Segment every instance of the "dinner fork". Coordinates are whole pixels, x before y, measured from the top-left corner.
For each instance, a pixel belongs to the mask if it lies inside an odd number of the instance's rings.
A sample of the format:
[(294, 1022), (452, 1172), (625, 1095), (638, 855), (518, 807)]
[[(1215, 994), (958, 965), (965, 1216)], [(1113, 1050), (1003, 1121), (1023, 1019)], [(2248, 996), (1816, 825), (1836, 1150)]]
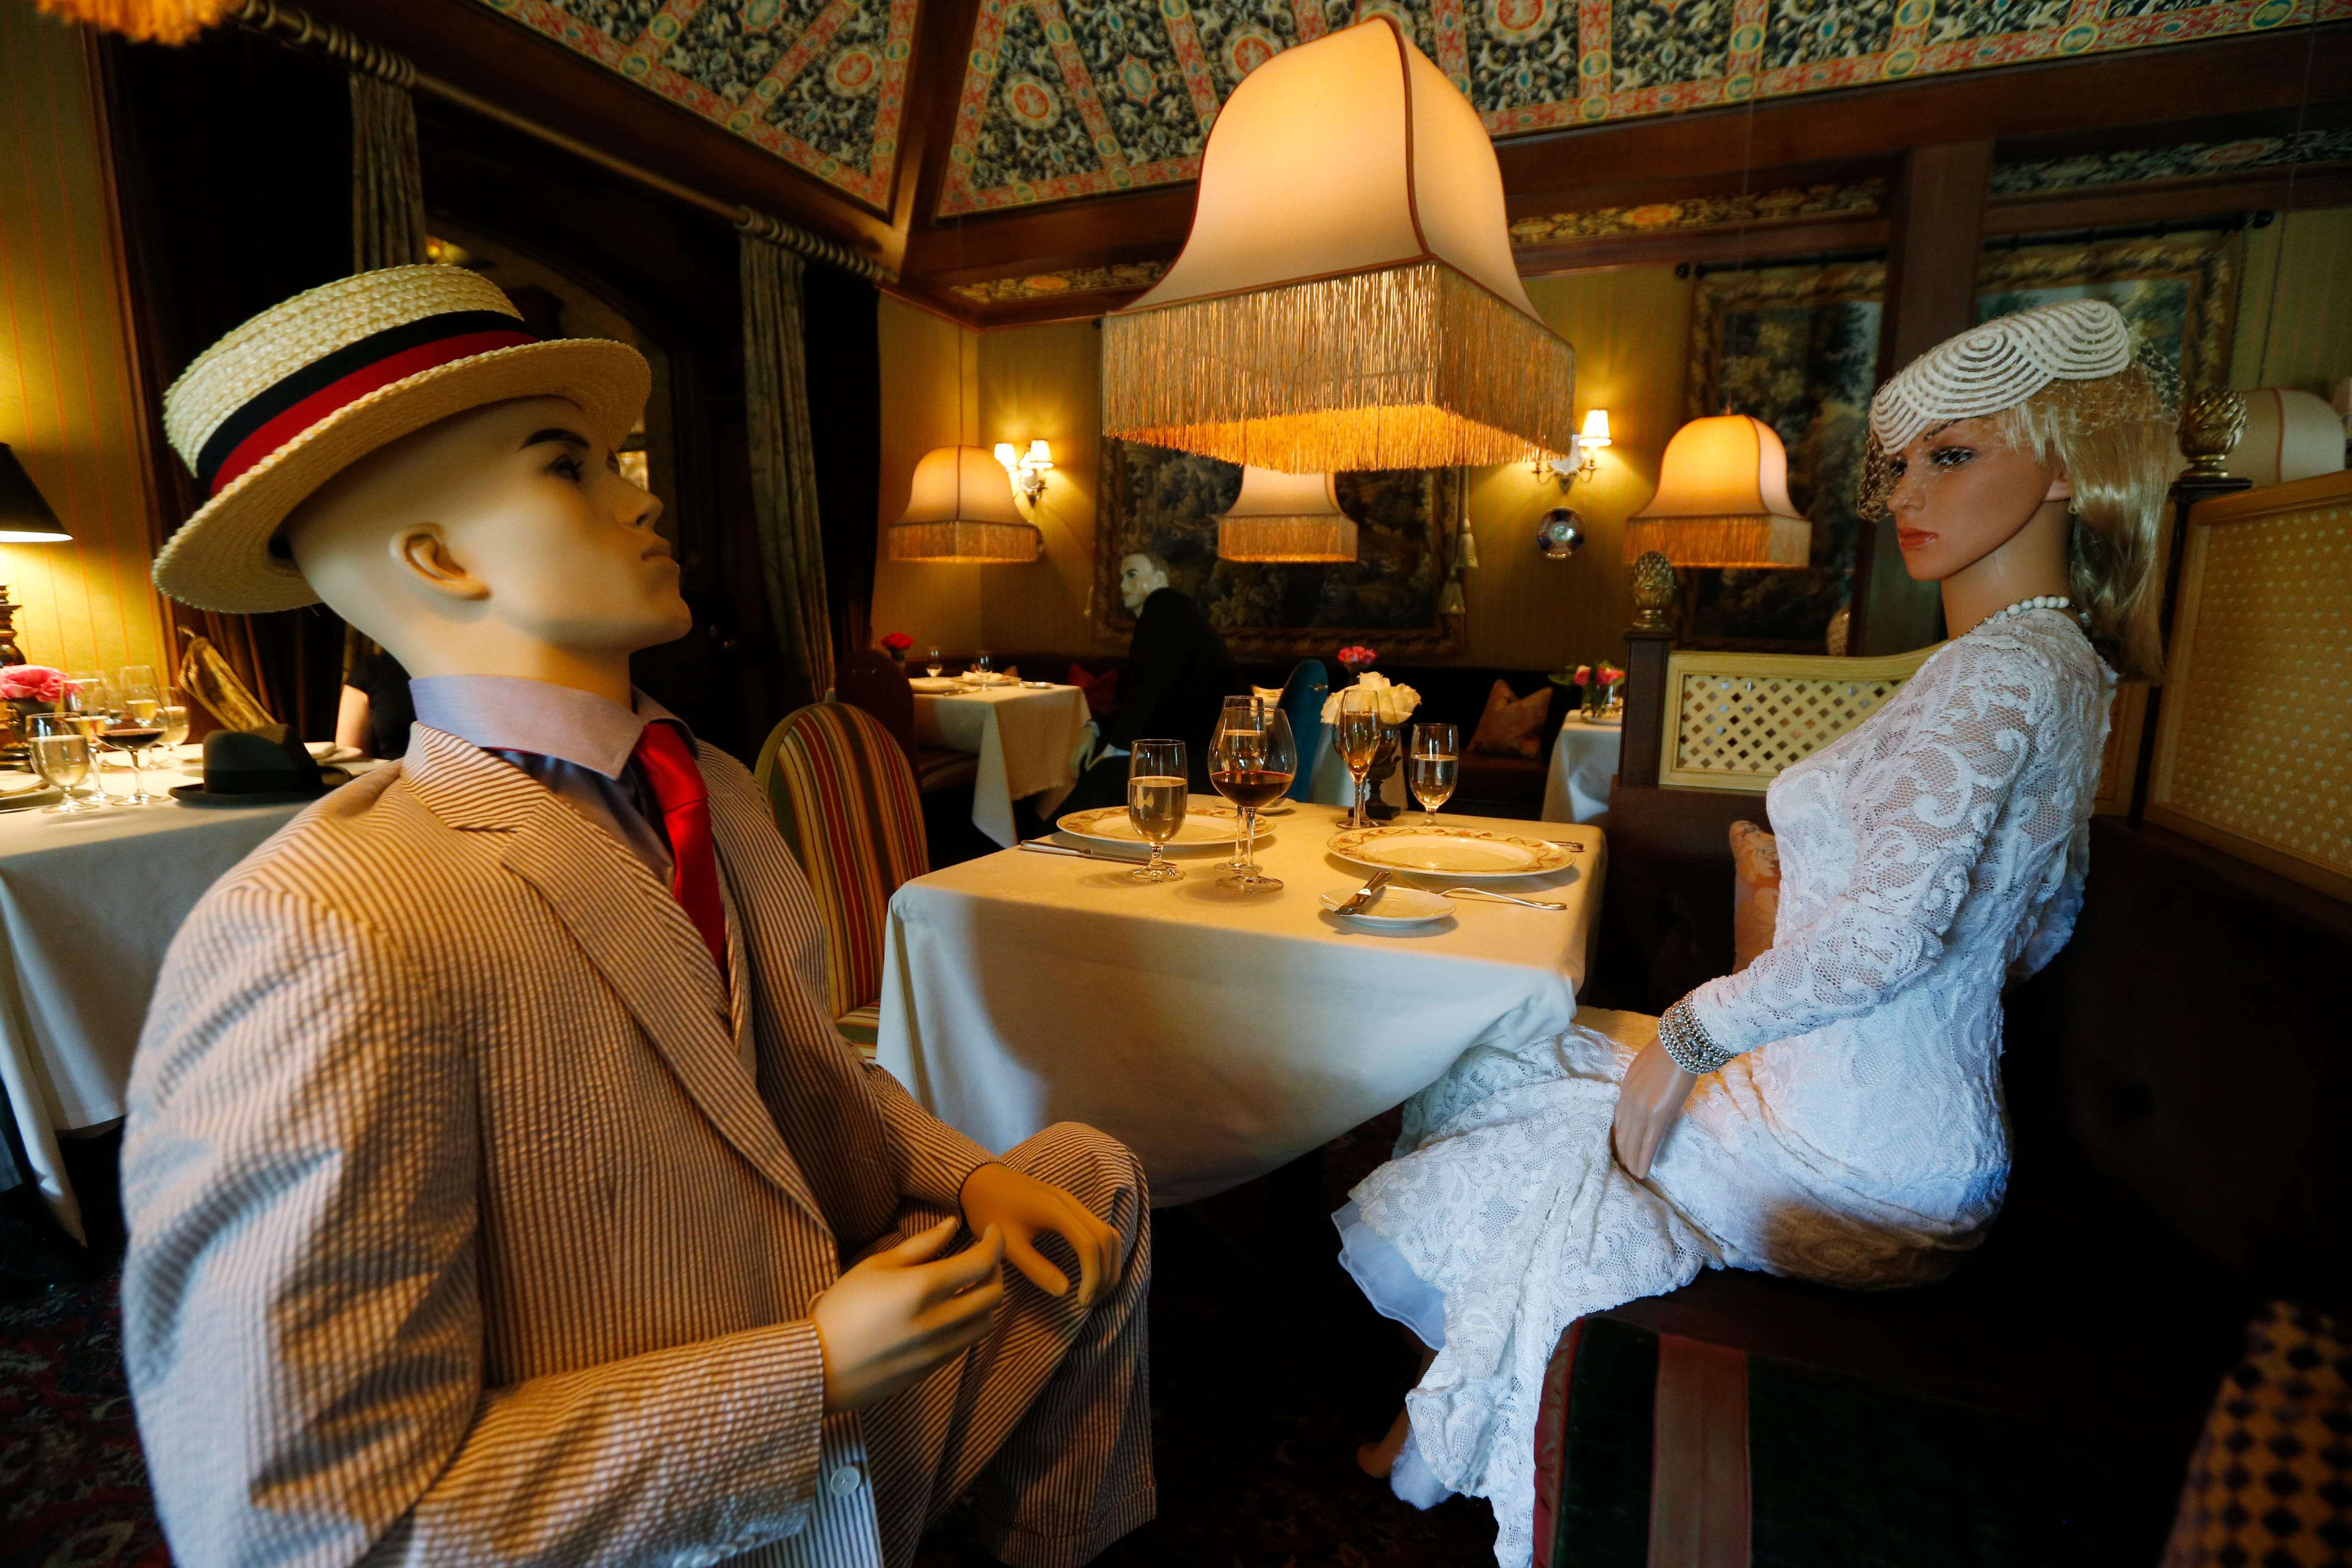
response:
[(1459, 887), (1441, 889), (1439, 894), (1445, 897), (1472, 896), (1534, 909), (1557, 911), (1564, 910), (1567, 906), (1562, 902), (1525, 899), (1477, 888)]

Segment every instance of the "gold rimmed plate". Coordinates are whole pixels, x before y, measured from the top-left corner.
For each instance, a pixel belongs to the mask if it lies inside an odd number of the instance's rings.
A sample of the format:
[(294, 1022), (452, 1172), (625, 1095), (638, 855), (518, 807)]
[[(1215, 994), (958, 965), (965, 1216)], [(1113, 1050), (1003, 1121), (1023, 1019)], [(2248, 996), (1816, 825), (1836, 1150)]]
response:
[(1452, 879), (1473, 879), (1543, 875), (1565, 869), (1573, 863), (1575, 846), (1489, 830), (1437, 826), (1393, 826), (1342, 831), (1328, 841), (1328, 851), (1348, 863), (1377, 869), (1442, 875)]
[[(1189, 797), (1184, 824), (1165, 847), (1167, 852), (1176, 853), (1231, 847), (1238, 839), (1239, 825), (1237, 810), (1220, 799), (1194, 795)], [(1056, 820), (1057, 830), (1074, 839), (1130, 850), (1149, 848), (1148, 842), (1135, 831), (1125, 805), (1070, 813)], [(1271, 837), (1271, 830), (1261, 821), (1255, 842), (1263, 843)]]

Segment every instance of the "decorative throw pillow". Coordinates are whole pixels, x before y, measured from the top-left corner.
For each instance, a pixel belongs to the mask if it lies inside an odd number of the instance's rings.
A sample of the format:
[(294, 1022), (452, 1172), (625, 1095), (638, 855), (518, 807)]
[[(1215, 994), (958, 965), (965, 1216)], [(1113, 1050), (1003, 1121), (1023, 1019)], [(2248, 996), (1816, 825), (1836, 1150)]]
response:
[(1533, 760), (1539, 754), (1542, 729), (1547, 720), (1551, 693), (1549, 686), (1525, 698), (1517, 698), (1504, 679), (1496, 679), (1468, 748), (1474, 752)]
[(1253, 684), (1251, 689), (1254, 695), (1261, 701), (1270, 705), (1278, 705), (1284, 693), (1284, 689), (1280, 687), (1265, 687)]
[(1780, 888), (1780, 871), (1775, 836), (1755, 823), (1742, 820), (1729, 826), (1729, 842), (1735, 867), (1734, 911), (1735, 973), (1742, 970), (1773, 944)]
[(1074, 662), (1069, 668), (1068, 683), (1077, 688), (1085, 698), (1091, 716), (1098, 721), (1116, 711), (1118, 671), (1115, 668), (1095, 675)]

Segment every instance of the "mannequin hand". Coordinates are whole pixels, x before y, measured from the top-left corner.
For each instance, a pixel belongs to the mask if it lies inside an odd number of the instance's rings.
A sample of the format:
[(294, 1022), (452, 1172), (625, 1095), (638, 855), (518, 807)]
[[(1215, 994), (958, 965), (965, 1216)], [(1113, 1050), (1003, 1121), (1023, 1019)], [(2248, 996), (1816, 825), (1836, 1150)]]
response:
[(1623, 1079), (1611, 1131), (1612, 1147), (1621, 1165), (1637, 1180), (1646, 1180), (1655, 1156), (1698, 1079), (1677, 1064), (1654, 1039), (1635, 1056)]
[(1079, 1265), (1078, 1303), (1087, 1307), (1118, 1282), (1120, 1238), (1071, 1194), (1000, 1164), (989, 1163), (977, 1168), (964, 1183), (961, 1199), (966, 1225), (974, 1231), (994, 1226), (1003, 1235), (1005, 1257), (1035, 1286), (1052, 1296), (1063, 1296), (1070, 1288), (1066, 1276), (1034, 1248), (1034, 1240), (1041, 1232), (1057, 1233), (1076, 1252)]
[(1003, 1292), (1002, 1235), (991, 1227), (972, 1248), (943, 1259), (933, 1257), (953, 1234), (957, 1222), (950, 1218), (855, 1265), (817, 1299), (811, 1312), (823, 1348), (825, 1412), (859, 1409), (908, 1387), (938, 1365), (986, 1336)]

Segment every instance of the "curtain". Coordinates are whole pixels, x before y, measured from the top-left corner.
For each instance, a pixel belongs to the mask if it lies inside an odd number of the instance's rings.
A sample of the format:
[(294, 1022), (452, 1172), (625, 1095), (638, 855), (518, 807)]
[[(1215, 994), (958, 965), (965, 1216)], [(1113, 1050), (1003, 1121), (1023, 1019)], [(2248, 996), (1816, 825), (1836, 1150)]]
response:
[(789, 672), (788, 706), (794, 708), (822, 699), (834, 686), (834, 657), (810, 417), (804, 343), (803, 262), (800, 257), (756, 233), (744, 232), (739, 239), (743, 310), (746, 400), (754, 514), (770, 618)]
[[(363, 271), (426, 261), (426, 231), (415, 106), (405, 85), (356, 68), (348, 72), (352, 131), (352, 221), (353, 271)], [(404, 74), (405, 60), (394, 63)]]

